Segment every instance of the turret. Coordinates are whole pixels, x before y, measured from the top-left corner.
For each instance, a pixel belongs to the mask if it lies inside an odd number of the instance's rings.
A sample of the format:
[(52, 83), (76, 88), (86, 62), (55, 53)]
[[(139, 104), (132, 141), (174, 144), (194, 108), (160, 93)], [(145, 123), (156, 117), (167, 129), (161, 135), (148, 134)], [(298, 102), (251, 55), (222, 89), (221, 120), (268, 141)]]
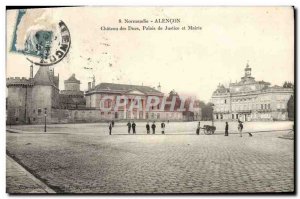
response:
[(157, 88), (158, 91), (161, 91), (161, 87), (160, 82)]

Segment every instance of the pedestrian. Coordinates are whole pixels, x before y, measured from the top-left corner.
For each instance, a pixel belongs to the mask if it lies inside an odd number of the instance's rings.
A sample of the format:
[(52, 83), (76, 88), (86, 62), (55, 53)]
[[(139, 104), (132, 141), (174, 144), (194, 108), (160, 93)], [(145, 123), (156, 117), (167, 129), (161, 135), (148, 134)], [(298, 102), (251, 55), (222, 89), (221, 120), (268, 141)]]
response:
[(162, 134), (165, 134), (165, 123), (163, 122), (162, 121), (161, 126)]
[(155, 134), (155, 127), (156, 129), (155, 120), (151, 126), (152, 130), (152, 134)]
[(112, 131), (112, 124), (113, 123), (109, 122), (109, 135), (111, 135)]
[(133, 134), (136, 134), (136, 125), (134, 121), (133, 120), (132, 125)]
[(112, 120), (112, 127), (114, 127), (114, 120)]
[(201, 129), (200, 125), (200, 121), (199, 121), (197, 126), (196, 133), (198, 136), (200, 133), (200, 127)]
[(225, 136), (228, 136), (228, 132), (229, 126), (227, 121), (225, 124)]
[(148, 121), (146, 125), (147, 134), (150, 134), (150, 126)]
[(240, 136), (241, 137), (242, 137), (243, 123), (242, 121), (238, 120), (239, 125), (238, 123), (238, 129)]
[(128, 128), (128, 134), (130, 134), (131, 129), (131, 125), (130, 120), (127, 124)]

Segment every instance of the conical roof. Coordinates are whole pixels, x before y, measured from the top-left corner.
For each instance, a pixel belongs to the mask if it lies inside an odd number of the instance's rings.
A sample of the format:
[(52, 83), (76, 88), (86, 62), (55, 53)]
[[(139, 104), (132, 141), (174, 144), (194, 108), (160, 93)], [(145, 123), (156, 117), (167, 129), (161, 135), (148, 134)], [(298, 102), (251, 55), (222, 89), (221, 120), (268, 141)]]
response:
[(47, 66), (40, 66), (38, 71), (37, 72), (34, 77), (34, 84), (37, 85), (54, 85), (49, 69), (49, 67)]

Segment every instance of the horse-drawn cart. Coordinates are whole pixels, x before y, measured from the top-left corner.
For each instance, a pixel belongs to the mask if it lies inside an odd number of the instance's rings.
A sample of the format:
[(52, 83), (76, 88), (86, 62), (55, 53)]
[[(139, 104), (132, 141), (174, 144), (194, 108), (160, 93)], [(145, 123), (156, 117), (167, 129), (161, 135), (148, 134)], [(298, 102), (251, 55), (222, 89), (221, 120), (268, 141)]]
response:
[(202, 129), (204, 130), (204, 134), (209, 135), (214, 134), (216, 129), (216, 127), (212, 125), (204, 125)]

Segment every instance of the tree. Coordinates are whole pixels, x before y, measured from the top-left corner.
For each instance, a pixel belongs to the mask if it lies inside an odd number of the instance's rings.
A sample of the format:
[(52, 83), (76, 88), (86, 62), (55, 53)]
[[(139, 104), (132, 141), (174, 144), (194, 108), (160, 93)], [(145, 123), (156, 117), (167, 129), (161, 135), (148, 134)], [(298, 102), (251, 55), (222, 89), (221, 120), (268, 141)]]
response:
[(294, 104), (294, 96), (292, 95), (289, 100), (287, 104), (288, 117), (290, 121), (291, 120), (294, 121), (294, 109), (295, 111)]
[(210, 103), (205, 104), (205, 105), (202, 109), (202, 116), (203, 120), (212, 120), (213, 112), (213, 104), (209, 102)]
[(286, 81), (285, 81), (283, 85), (283, 88), (294, 88), (294, 87), (293, 83)]

